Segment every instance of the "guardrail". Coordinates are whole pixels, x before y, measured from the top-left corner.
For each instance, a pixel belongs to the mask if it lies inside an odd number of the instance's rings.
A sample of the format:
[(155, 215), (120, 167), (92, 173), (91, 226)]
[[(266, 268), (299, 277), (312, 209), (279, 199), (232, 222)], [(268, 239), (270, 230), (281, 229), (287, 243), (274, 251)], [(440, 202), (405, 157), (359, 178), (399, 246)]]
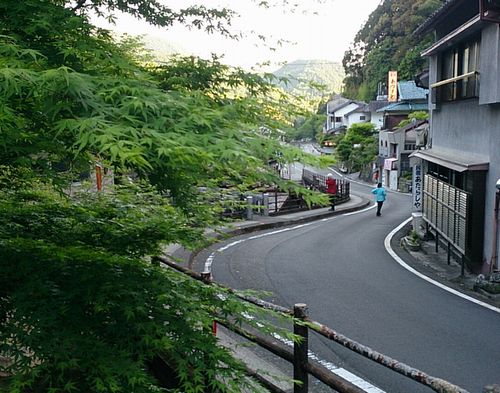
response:
[[(311, 188), (315, 189), (322, 192), (326, 192), (327, 188), (326, 183), (327, 176), (305, 169), (303, 169), (302, 177), (302, 181), (305, 186)], [(350, 196), (350, 182), (346, 180), (342, 179), (335, 178), (337, 185), (337, 196), (336, 203), (341, 203), (349, 200)]]
[[(257, 332), (247, 330), (240, 325), (231, 323), (227, 318), (220, 319), (214, 314), (214, 319), (232, 331), (283, 359), (293, 364), (294, 393), (308, 393), (308, 376), (311, 375), (340, 393), (360, 393), (365, 392), (354, 384), (331, 372), (320, 364), (308, 358), (308, 336), (311, 331), (339, 344), (352, 351), (366, 358), (437, 392), (444, 393), (468, 393), (468, 391), (445, 380), (428, 375), (424, 372), (374, 350), (351, 339), (339, 333), (327, 326), (308, 318), (306, 304), (296, 304), (292, 310), (249, 296), (243, 295), (231, 289), (220, 284), (215, 284), (244, 301), (275, 312), (293, 317), (293, 332), (298, 339), (293, 344), (293, 351), (283, 345), (278, 344), (275, 339), (263, 335)], [(155, 261), (189, 275), (193, 278), (202, 281), (208, 285), (213, 285), (210, 272), (200, 274), (180, 266), (166, 257), (156, 257)], [(247, 366), (247, 374), (271, 392), (276, 393), (286, 393), (280, 388), (261, 376), (257, 371), (251, 369)]]
[[(288, 192), (284, 192), (276, 188), (270, 188), (265, 192), (249, 195), (245, 197), (241, 196), (239, 203), (235, 203), (233, 208), (226, 209), (222, 214), (223, 217), (241, 218), (245, 217), (251, 219), (253, 214), (271, 215), (278, 215), (323, 207), (325, 206), (308, 205), (301, 195)], [(322, 192), (326, 192), (326, 176), (309, 170), (304, 169), (302, 173), (302, 184), (306, 187)], [(350, 197), (350, 182), (343, 179), (335, 179), (337, 183), (336, 205), (349, 201)], [(246, 198), (244, 202), (242, 198)]]

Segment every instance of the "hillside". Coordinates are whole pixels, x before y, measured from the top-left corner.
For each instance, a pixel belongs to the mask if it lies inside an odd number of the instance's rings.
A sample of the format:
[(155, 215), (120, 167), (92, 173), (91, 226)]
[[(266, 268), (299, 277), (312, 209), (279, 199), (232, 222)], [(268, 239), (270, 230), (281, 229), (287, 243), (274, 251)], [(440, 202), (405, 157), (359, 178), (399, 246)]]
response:
[(447, 0), (382, 0), (379, 5), (370, 15), (366, 23), (357, 33), (353, 42), (344, 55), (343, 62), (346, 72), (344, 95), (348, 97), (368, 101), (375, 98), (379, 83), (386, 83), (389, 70), (397, 70), (399, 80), (411, 80), (427, 67), (427, 59), (421, 56), (421, 52), (433, 42), (432, 33), (420, 38), (412, 33), (421, 24)]
[[(272, 73), (278, 77), (284, 77), (290, 79), (288, 84), (281, 84), (284, 89), (292, 93), (316, 96), (329, 95), (334, 92), (340, 93), (345, 75), (343, 67), (341, 63), (334, 63), (323, 60), (297, 60), (293, 62), (289, 63)], [(311, 81), (315, 84), (324, 85), (323, 91), (311, 86)]]

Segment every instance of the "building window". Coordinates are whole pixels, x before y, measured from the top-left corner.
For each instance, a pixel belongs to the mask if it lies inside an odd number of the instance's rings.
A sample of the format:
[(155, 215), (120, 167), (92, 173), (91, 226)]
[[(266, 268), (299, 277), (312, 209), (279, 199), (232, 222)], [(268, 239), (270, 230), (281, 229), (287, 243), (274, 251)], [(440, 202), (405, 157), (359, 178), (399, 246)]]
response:
[(397, 146), (399, 145), (395, 144), (392, 144), (391, 142), (390, 147), (391, 153), (390, 151), (391, 157), (396, 157), (397, 155)]
[(412, 151), (416, 149), (416, 145), (414, 144), (405, 144), (404, 147), (405, 151)]
[(365, 121), (366, 120), (366, 116), (362, 115), (361, 115), (359, 119), (361, 120), (359, 121)]
[(478, 96), (478, 77), (477, 72), (479, 68), (479, 51), (480, 43), (479, 39), (475, 39), (463, 43), (443, 53), (441, 57), (441, 80), (433, 85), (433, 102), (447, 102), (476, 97)]
[(342, 117), (335, 117), (335, 122), (337, 123), (341, 123), (342, 121)]

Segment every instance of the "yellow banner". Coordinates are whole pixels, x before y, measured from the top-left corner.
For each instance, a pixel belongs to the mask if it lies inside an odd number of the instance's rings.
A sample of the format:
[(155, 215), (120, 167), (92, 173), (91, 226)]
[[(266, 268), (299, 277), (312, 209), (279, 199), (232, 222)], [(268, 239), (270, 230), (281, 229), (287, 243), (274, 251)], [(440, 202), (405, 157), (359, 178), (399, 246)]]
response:
[(391, 102), (396, 102), (397, 100), (397, 71), (389, 71), (388, 76), (388, 101)]

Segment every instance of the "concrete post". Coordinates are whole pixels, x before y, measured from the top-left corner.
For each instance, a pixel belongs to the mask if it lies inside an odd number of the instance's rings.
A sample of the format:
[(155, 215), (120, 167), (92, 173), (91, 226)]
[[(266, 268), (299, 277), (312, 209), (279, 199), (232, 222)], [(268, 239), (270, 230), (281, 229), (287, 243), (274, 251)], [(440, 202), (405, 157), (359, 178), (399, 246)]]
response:
[[(294, 393), (308, 393), (308, 374), (306, 370), (306, 365), (308, 362), (308, 328), (295, 322), (294, 325), (294, 334), (301, 337), (301, 342), (294, 342), (293, 379), (301, 383), (294, 383)], [(298, 319), (303, 319), (307, 317), (307, 305), (302, 303), (294, 304), (294, 317)]]
[(246, 219), (248, 220), (252, 220), (253, 218), (253, 197), (251, 196), (247, 196), (246, 199), (246, 205), (247, 203), (246, 212)]
[(265, 216), (269, 216), (269, 195), (268, 193), (264, 193), (263, 196), (263, 215)]

